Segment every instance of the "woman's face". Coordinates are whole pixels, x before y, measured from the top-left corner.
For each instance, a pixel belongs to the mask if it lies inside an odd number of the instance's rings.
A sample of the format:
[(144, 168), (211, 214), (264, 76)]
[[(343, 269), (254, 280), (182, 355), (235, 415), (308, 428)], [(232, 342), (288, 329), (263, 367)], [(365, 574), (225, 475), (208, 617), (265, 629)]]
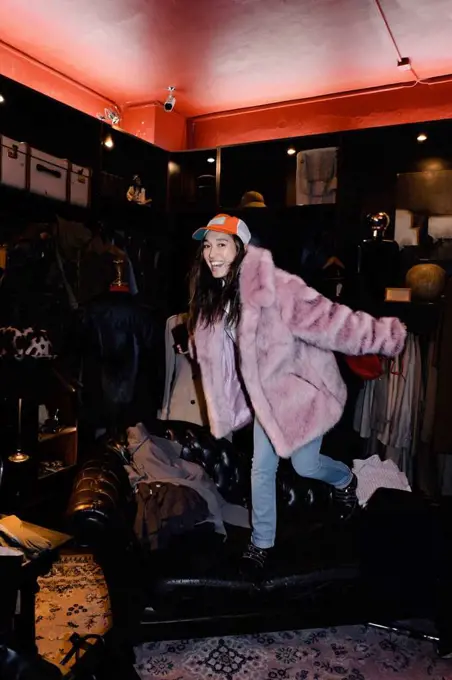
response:
[(218, 232), (208, 231), (204, 239), (203, 246), (203, 253), (204, 259), (214, 278), (223, 278), (228, 274), (230, 267), (237, 255), (238, 250), (233, 237), (229, 234)]

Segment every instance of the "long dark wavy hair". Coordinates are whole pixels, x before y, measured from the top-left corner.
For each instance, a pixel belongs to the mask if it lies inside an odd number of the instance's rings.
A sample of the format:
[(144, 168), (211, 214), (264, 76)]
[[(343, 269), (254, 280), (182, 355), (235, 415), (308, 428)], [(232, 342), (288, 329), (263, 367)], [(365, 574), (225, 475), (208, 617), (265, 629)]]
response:
[(224, 279), (215, 279), (204, 259), (204, 243), (202, 243), (197, 253), (190, 272), (189, 281), (190, 296), (188, 325), (189, 333), (193, 333), (198, 323), (206, 327), (214, 324), (223, 318), (226, 309), (228, 309), (227, 324), (233, 326), (239, 324), (241, 308), (239, 290), (239, 270), (246, 252), (244, 244), (238, 237), (233, 236), (238, 251), (228, 273)]

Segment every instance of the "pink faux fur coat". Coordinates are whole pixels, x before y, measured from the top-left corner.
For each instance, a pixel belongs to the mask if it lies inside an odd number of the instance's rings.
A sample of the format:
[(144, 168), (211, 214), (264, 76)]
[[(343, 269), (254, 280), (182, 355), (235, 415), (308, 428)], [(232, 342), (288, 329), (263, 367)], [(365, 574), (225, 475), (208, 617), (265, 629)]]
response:
[(407, 330), (397, 318), (375, 319), (363, 312), (353, 312), (345, 306), (333, 303), (305, 284), (303, 280), (276, 268), (268, 251), (250, 246), (241, 267), (240, 284), (242, 311), (237, 337), (242, 384), (235, 368), (233, 343), (225, 330), (223, 321), (211, 327), (198, 326), (195, 332), (196, 356), (200, 366), (212, 433), (220, 438), (241, 427), (252, 418), (245, 391), (256, 416), (262, 424), (278, 455), (287, 458), (296, 450), (331, 429), (341, 417), (346, 399), (346, 389), (339, 372), (333, 351), (351, 355), (378, 354), (390, 357), (402, 352)]

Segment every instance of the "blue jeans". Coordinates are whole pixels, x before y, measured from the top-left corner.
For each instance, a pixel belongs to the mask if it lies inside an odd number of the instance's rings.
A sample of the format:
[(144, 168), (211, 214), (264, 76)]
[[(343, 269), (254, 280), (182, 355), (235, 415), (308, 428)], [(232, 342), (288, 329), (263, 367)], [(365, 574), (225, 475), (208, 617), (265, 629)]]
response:
[[(276, 475), (279, 459), (271, 443), (259, 422), (255, 418), (254, 425), (254, 452), (252, 464), (251, 482), (252, 498), (252, 541), (255, 546), (261, 548), (269, 548), (274, 545), (276, 533)], [(290, 459), (294, 469), (300, 476), (324, 481), (338, 488), (343, 488), (351, 482), (352, 474), (348, 466), (343, 463), (320, 454), (321, 437), (305, 445), (293, 453)]]

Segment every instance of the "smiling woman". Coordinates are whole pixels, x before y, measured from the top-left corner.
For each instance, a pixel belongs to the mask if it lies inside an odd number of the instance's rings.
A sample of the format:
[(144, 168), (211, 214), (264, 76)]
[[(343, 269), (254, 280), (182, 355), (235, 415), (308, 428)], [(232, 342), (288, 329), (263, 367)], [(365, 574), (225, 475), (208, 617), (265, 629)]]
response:
[(193, 332), (198, 322), (207, 326), (220, 321), (226, 313), (227, 317), (227, 325), (232, 328), (238, 323), (239, 315), (238, 274), (240, 266), (251, 238), (251, 234), (246, 224), (238, 218), (220, 214), (211, 220), (206, 227), (198, 229), (193, 235), (194, 239), (202, 242), (193, 266), (190, 279), (190, 303), (189, 328)]
[(192, 270), (190, 310), (190, 329), (201, 373), (211, 432), (217, 438), (228, 436), (254, 420), (254, 450), (251, 474), (253, 531), (251, 541), (242, 558), (241, 569), (247, 577), (262, 571), (276, 535), (276, 475), (279, 457), (289, 458), (298, 475), (330, 483), (341, 520), (347, 520), (358, 510), (357, 479), (346, 465), (321, 453), (322, 438), (341, 418), (346, 398), (346, 391), (333, 352), (356, 356), (375, 353), (391, 357), (401, 353), (407, 332), (397, 318), (375, 319), (368, 315), (331, 302), (298, 278), (275, 267), (270, 252), (249, 244), (251, 234), (242, 219), (220, 214), (192, 235), (202, 243)]
[(203, 244), (203, 251), (204, 259), (211, 271), (214, 278), (224, 278), (229, 271), (232, 263), (236, 257), (238, 252), (238, 247), (235, 242), (234, 237), (228, 234), (223, 234), (211, 232), (205, 236)]

